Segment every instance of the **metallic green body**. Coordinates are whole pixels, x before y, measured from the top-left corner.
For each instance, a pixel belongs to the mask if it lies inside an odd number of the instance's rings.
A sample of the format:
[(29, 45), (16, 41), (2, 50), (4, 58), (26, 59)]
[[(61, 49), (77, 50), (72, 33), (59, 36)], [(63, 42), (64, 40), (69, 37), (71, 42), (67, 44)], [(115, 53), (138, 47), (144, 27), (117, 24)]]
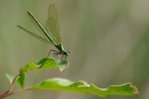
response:
[[(41, 30), (46, 36), (50, 41), (49, 43), (51, 43), (60, 51), (56, 53), (56, 55), (61, 54), (64, 56), (68, 56), (70, 52), (67, 50), (65, 50), (64, 46), (60, 43), (62, 42), (60, 34), (58, 19), (57, 16), (57, 12), (55, 6), (52, 4), (50, 5), (48, 11), (49, 9), (48, 19), (46, 24), (47, 28), (45, 29), (40, 23), (37, 19), (38, 18), (35, 18), (31, 12), (27, 11), (28, 15), (32, 18)], [(43, 39), (43, 41), (47, 42), (47, 40), (35, 34), (20, 26), (18, 26), (19, 28), (25, 31), (33, 36), (42, 40)]]

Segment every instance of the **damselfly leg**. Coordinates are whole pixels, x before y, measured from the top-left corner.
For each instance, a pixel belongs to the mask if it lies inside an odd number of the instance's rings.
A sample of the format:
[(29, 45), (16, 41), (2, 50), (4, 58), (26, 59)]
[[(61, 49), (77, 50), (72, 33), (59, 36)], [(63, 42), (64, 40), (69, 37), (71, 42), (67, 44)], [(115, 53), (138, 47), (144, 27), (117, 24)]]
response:
[(54, 50), (50, 50), (47, 57), (49, 57), (52, 52), (53, 52), (53, 55), (56, 59), (56, 56), (61, 55), (63, 55), (61, 57), (61, 61), (62, 59), (66, 59), (68, 57), (66, 55), (61, 52)]

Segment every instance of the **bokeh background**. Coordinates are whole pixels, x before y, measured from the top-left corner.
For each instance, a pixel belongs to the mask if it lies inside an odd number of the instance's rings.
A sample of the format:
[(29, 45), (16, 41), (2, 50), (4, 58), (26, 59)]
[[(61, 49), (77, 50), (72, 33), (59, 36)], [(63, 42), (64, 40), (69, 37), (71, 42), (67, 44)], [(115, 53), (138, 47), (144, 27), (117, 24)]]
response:
[[(89, 82), (91, 82), (98, 86), (102, 88), (108, 87), (109, 85), (116, 84), (122, 84), (127, 82), (131, 82), (137, 87), (139, 91), (139, 95), (131, 96), (111, 96), (106, 99), (148, 99), (149, 95), (149, 49), (149, 0), (0, 0), (0, 93), (7, 91), (9, 83), (5, 76), (5, 73), (9, 73), (13, 75), (17, 74), (20, 66), (24, 66), (30, 61), (36, 62), (46, 56), (50, 49), (55, 48), (39, 40), (34, 38), (18, 28), (17, 27), (18, 24), (42, 36), (42, 34), (37, 28), (30, 20), (26, 14), (27, 10), (31, 11), (40, 21), (43, 24), (45, 24), (47, 18), (48, 12), (48, 6), (53, 3), (54, 3), (58, 11), (60, 27), (62, 37), (65, 48), (70, 50), (71, 54), (68, 59), (70, 63), (68, 68), (62, 72), (57, 69), (28, 72), (27, 77), (26, 86), (31, 86), (35, 84), (50, 78), (56, 77), (60, 77), (67, 78), (73, 81), (83, 80)], [(9, 97), (6, 99), (76, 99), (104, 99), (98, 96), (81, 94), (36, 90), (38, 91), (31, 91), (20, 93)], [(16, 90), (18, 87), (16, 84), (15, 86)]]

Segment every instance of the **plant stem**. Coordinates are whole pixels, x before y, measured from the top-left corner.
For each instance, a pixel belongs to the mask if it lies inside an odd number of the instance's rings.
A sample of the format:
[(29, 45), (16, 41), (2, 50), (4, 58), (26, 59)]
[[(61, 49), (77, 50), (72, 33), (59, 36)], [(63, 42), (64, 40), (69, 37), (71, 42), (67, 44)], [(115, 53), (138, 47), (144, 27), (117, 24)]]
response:
[(20, 75), (19, 73), (18, 76), (17, 74), (10, 85), (10, 89), (9, 87), (8, 91), (9, 89), (9, 93), (12, 89), (16, 80)]
[[(15, 91), (12, 92), (7, 94), (8, 95), (3, 96), (3, 98), (4, 98), (11, 95), (25, 91), (29, 90), (27, 89), (29, 88), (26, 88), (22, 89)], [(1, 99), (1, 98), (0, 97), (0, 99)]]
[(19, 74), (15, 76), (13, 80), (10, 84), (10, 86), (8, 90), (2, 94), (0, 95), (0, 99), (1, 99), (7, 95), (12, 89), (16, 80), (20, 75), (21, 74)]

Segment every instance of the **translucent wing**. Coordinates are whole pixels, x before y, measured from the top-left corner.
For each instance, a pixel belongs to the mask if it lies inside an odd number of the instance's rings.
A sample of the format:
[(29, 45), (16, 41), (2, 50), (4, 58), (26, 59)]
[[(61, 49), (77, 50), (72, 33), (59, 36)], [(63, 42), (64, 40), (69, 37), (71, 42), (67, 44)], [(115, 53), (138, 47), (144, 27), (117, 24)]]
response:
[(46, 28), (49, 34), (52, 39), (53, 41), (54, 39), (54, 41), (57, 45), (60, 44), (61, 44), (62, 40), (61, 39), (60, 30), (60, 26), (58, 22), (57, 9), (56, 9), (54, 4), (52, 4), (49, 6), (48, 13), (48, 19), (46, 23), (47, 28), (46, 26)]
[(34, 37), (35, 37), (40, 40), (49, 44), (50, 42), (50, 44), (52, 43), (48, 40), (40, 36), (35, 34), (36, 33), (33, 33), (30, 31), (19, 25), (18, 26), (18, 27), (27, 33), (33, 36)]

